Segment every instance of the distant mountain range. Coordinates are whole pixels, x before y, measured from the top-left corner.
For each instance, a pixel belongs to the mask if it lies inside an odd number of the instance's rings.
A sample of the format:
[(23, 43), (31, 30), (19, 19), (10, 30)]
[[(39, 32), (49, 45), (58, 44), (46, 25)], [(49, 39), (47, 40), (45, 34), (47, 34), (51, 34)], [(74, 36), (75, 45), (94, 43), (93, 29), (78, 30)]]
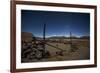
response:
[[(75, 36), (68, 37), (64, 36), (53, 36), (49, 37), (46, 37), (46, 39), (71, 39), (69, 38), (76, 39), (89, 39), (91, 37), (89, 36), (83, 36), (79, 37)], [(32, 33), (28, 32), (23, 32), (21, 33), (22, 37), (23, 38), (27, 39), (28, 38), (35, 38), (40, 40), (44, 37), (38, 37), (33, 35)]]
[[(46, 39), (71, 39), (69, 38), (76, 39), (89, 39), (91, 37), (87, 36), (83, 36), (79, 37), (74, 36), (70, 37), (60, 36), (52, 36), (50, 37), (46, 37)], [(42, 39), (42, 37), (34, 37), (37, 39)]]

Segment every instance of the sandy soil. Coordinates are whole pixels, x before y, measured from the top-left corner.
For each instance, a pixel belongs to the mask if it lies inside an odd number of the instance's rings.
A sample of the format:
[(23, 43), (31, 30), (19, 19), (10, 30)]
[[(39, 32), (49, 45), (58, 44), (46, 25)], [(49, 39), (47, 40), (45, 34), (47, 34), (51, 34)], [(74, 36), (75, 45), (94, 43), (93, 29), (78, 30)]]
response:
[[(52, 61), (57, 61), (72, 60), (86, 60), (90, 58), (90, 51), (89, 44), (89, 40), (74, 40), (72, 44), (73, 44), (73, 48), (71, 44), (57, 43), (53, 43), (47, 42), (47, 44), (45, 46), (47, 51), (49, 51), (50, 55), (50, 57), (41, 59), (40, 60), (32, 59), (31, 60), (25, 59), (25, 62), (37, 62)], [(63, 55), (56, 54), (58, 53), (56, 52), (60, 52), (61, 50)], [(52, 47), (55, 46), (59, 48)], [(50, 45), (47, 45), (48, 44)], [(51, 45), (53, 46), (50, 46)]]

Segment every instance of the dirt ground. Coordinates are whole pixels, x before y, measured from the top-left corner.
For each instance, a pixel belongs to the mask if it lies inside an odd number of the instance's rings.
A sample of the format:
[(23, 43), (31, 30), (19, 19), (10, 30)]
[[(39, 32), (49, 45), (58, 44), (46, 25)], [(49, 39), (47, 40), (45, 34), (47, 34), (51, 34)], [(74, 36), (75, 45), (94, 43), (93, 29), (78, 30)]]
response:
[[(49, 51), (50, 55), (49, 57), (40, 59), (39, 60), (35, 59), (30, 59), (32, 60), (27, 59), (26, 58), (24, 62), (39, 62), (54, 61), (62, 61), (67, 60), (65, 61), (70, 60), (86, 60), (90, 58), (90, 51), (89, 44), (89, 40), (85, 39), (86, 40), (80, 39), (82, 40), (73, 40), (73, 43), (71, 44), (62, 43), (58, 43), (54, 42), (55, 43), (51, 42), (53, 43), (49, 42), (48, 41), (46, 45), (45, 46), (46, 50)], [(62, 54), (59, 54), (59, 52), (62, 52)]]

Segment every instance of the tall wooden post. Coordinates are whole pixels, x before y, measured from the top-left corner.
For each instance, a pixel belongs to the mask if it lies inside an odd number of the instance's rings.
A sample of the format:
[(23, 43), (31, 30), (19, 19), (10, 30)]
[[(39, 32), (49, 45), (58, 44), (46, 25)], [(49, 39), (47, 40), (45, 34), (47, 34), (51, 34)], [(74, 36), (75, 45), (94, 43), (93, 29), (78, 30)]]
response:
[(46, 24), (44, 24), (43, 29), (43, 40), (45, 43), (45, 34)]
[(70, 40), (71, 50), (72, 48), (72, 33), (70, 31)]
[(45, 36), (46, 24), (44, 24), (43, 27), (43, 43), (44, 55), (45, 53)]

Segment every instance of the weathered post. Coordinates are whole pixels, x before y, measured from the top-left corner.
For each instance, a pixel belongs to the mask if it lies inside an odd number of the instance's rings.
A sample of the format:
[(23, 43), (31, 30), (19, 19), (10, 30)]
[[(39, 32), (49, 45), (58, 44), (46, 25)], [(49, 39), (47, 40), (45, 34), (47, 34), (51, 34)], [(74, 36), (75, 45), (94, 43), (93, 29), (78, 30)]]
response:
[(72, 50), (72, 33), (70, 31), (70, 46)]
[(45, 36), (46, 24), (44, 24), (43, 27), (43, 47), (44, 51), (43, 52), (43, 56), (45, 56), (45, 44), (46, 40), (45, 42)]
[(46, 24), (44, 24), (43, 31), (43, 40), (45, 43), (45, 34)]

